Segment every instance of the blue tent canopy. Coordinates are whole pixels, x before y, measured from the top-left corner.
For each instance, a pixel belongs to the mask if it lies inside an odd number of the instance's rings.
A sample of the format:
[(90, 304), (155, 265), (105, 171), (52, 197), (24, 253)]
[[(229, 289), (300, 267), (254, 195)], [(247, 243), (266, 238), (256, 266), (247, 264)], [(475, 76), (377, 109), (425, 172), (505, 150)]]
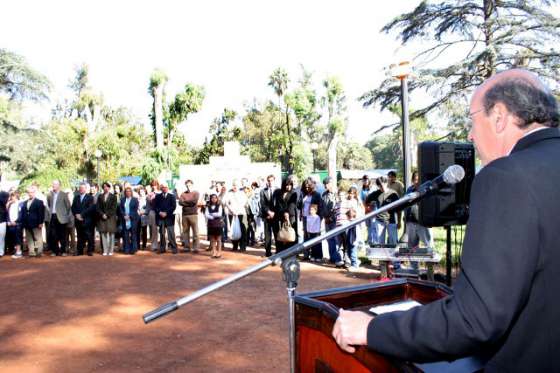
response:
[(139, 176), (126, 176), (124, 177), (120, 177), (119, 180), (120, 181), (123, 183), (127, 182), (131, 184), (133, 186), (138, 185), (141, 183), (141, 179), (143, 179)]

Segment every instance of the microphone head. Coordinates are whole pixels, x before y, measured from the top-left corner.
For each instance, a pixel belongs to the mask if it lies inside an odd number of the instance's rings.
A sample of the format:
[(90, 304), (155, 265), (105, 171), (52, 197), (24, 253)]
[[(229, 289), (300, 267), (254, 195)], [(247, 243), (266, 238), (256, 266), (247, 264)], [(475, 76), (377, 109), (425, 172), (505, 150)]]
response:
[(459, 182), (464, 178), (465, 174), (465, 172), (462, 166), (458, 165), (452, 165), (447, 168), (443, 174), (443, 179), (445, 183), (451, 185), (455, 184)]

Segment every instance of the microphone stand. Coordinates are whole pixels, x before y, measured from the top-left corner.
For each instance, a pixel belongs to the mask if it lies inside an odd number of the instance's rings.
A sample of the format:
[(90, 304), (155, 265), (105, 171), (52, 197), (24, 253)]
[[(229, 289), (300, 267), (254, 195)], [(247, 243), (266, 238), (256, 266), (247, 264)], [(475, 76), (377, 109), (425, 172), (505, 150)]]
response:
[(290, 368), (292, 373), (296, 371), (295, 348), (295, 292), (299, 278), (300, 272), (300, 267), (297, 259), (297, 255), (307, 249), (325, 240), (333, 237), (372, 218), (381, 213), (398, 208), (402, 208), (428, 194), (416, 191), (407, 194), (398, 200), (386, 205), (342, 226), (333, 229), (319, 236), (307, 241), (293, 245), (288, 249), (274, 255), (257, 264), (205, 287), (191, 294), (161, 306), (145, 314), (142, 318), (146, 324), (168, 314), (189, 303), (210, 293), (272, 265), (282, 265), (283, 277), (286, 283), (288, 296), (289, 316), (289, 328)]

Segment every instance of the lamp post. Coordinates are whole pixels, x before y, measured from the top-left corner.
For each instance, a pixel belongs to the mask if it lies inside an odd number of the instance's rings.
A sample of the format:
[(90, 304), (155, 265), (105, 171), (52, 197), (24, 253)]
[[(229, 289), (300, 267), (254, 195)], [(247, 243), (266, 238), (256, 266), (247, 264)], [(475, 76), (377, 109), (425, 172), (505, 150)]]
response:
[(401, 112), (402, 134), (403, 160), (403, 174), (405, 190), (407, 190), (411, 182), (411, 155), (410, 150), (411, 148), (409, 120), (408, 99), (408, 87), (407, 78), (411, 71), (410, 61), (402, 61), (397, 64), (392, 66), (392, 76), (400, 80), (401, 84)]
[(102, 155), (102, 151), (99, 149), (98, 148), (95, 152), (95, 156), (97, 160), (97, 169), (96, 167), (97, 183), (97, 184), (99, 188), (100, 181), (99, 176), (99, 161)]
[(313, 172), (317, 171), (316, 170), (315, 160), (316, 156), (316, 152), (319, 146), (318, 143), (314, 142), (310, 144), (310, 147), (312, 151), (312, 158)]

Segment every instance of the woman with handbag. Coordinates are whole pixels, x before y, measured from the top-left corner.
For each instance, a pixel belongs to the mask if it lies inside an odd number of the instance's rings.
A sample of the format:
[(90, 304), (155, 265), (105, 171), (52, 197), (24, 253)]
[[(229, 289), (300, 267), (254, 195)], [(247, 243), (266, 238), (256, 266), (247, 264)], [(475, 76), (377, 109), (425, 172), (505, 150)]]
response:
[(218, 198), (217, 194), (211, 194), (208, 204), (205, 210), (205, 215), (207, 219), (207, 233), (210, 244), (212, 258), (221, 258), (222, 242), (222, 236), (224, 223), (222, 206)]
[(288, 248), (297, 242), (297, 202), (298, 196), (294, 189), (293, 176), (290, 175), (283, 180), (281, 188), (274, 191), (273, 198), (274, 205), (275, 228), (276, 253), (280, 252)]

